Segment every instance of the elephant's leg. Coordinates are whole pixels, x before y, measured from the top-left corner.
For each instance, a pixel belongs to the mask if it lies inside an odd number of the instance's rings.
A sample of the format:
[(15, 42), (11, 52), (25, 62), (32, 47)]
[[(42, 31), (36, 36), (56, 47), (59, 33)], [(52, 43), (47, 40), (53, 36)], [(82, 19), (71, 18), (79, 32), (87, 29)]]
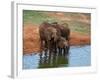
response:
[(70, 49), (70, 44), (68, 40), (67, 52), (68, 54)]
[(62, 56), (64, 51), (63, 50), (65, 49), (61, 48), (61, 54)]
[(53, 48), (52, 43), (50, 40), (48, 45), (50, 46), (48, 46), (50, 51), (52, 52)]
[(43, 46), (42, 40), (41, 39), (40, 51), (41, 52), (42, 52)]
[(58, 46), (58, 53), (60, 53), (60, 48)]
[(48, 49), (48, 44), (46, 40), (45, 42), (45, 46), (44, 44), (45, 48), (45, 51), (49, 50)]
[(40, 58), (41, 60), (42, 58), (42, 53), (39, 54)]
[(43, 44), (43, 40), (41, 40), (40, 51), (40, 57), (42, 57), (43, 51), (43, 46), (44, 48)]
[(67, 55), (69, 52), (70, 46), (68, 46), (64, 48), (64, 55)]
[(45, 48), (46, 46), (45, 52), (45, 56), (47, 56), (47, 54), (50, 49), (50, 43), (47, 39), (47, 41), (45, 41)]
[(69, 53), (70, 47), (71, 46), (68, 46), (67, 53)]
[(47, 41), (45, 41), (44, 43), (44, 47), (46, 50), (47, 46)]
[(59, 49), (59, 55), (63, 54), (62, 53), (62, 49), (61, 48), (57, 48)]
[(58, 43), (54, 42), (54, 52), (57, 53), (57, 44)]
[(47, 58), (47, 54), (48, 54), (46, 50), (44, 53), (45, 58), (46, 56)]
[(51, 52), (50, 49), (51, 51), (50, 41), (47, 41), (47, 46), (49, 53)]
[(57, 52), (56, 45), (55, 43), (53, 46), (53, 56), (57, 56)]
[(63, 48), (63, 55), (65, 56), (67, 53), (67, 47)]

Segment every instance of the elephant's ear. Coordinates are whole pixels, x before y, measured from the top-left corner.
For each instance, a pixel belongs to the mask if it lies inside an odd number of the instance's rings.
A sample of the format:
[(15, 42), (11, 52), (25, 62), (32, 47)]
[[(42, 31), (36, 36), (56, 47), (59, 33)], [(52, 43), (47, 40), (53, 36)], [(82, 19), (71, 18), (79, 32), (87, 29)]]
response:
[(49, 32), (47, 32), (46, 36), (47, 40), (51, 40), (51, 36)]

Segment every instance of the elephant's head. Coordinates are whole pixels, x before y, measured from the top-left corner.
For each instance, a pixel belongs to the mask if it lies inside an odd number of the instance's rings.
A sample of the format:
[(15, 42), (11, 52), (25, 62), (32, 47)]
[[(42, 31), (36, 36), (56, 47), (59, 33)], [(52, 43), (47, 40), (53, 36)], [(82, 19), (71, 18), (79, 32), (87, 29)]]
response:
[(60, 38), (58, 42), (58, 47), (63, 48), (65, 48), (69, 46), (68, 43), (68, 42), (65, 38), (61, 37)]
[(48, 40), (52, 40), (53, 39), (55, 41), (57, 41), (58, 37), (57, 34), (57, 30), (53, 27), (48, 27), (47, 30), (47, 34), (46, 34), (48, 38)]

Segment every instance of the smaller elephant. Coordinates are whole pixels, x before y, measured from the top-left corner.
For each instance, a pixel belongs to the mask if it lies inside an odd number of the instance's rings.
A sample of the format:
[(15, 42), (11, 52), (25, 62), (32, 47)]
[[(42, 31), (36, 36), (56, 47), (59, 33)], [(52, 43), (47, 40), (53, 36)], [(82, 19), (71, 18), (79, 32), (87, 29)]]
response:
[(69, 44), (68, 39), (67, 41), (64, 37), (60, 37), (60, 38), (57, 43), (58, 51), (59, 49), (59, 54), (62, 54), (62, 50), (63, 51), (63, 55), (64, 55), (68, 54), (69, 50), (69, 46), (70, 48)]

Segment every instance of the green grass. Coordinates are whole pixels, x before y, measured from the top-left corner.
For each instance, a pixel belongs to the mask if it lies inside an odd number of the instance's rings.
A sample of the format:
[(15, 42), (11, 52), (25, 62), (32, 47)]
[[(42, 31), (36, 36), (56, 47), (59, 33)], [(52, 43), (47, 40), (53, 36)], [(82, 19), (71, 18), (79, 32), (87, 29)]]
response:
[(72, 18), (78, 20), (76, 19), (81, 19), (82, 17), (82, 15), (86, 17), (87, 19), (91, 19), (90, 16), (90, 14), (88, 13), (75, 13), (67, 12), (69, 13), (64, 13), (65, 16), (68, 17)]
[(69, 23), (68, 21), (71, 31), (75, 32), (79, 32), (81, 34), (90, 34), (90, 25), (82, 22), (74, 21), (70, 21)]
[(38, 25), (42, 23), (44, 21), (52, 22), (56, 21), (60, 21), (55, 18), (49, 16), (44, 12), (38, 11), (24, 10), (23, 12), (23, 16), (24, 24), (29, 23), (38, 24)]
[(69, 18), (67, 17), (74, 19), (70, 21), (65, 21), (67, 20), (63, 21), (60, 19), (54, 16), (50, 16), (47, 14), (51, 12), (36, 11), (28, 10), (23, 10), (23, 20), (24, 22), (22, 23), (26, 24), (30, 24), (28, 23), (39, 25), (43, 22), (46, 21), (51, 22), (55, 22), (56, 21), (60, 23), (64, 23), (62, 22), (67, 23), (68, 23), (71, 30), (71, 31), (80, 33), (81, 34), (90, 34), (90, 24), (83, 22), (78, 21), (78, 19), (82, 18), (82, 16), (80, 15), (86, 16), (87, 19), (90, 19), (90, 14), (86, 13), (73, 13), (67, 12), (69, 13), (64, 13), (65, 17)]

